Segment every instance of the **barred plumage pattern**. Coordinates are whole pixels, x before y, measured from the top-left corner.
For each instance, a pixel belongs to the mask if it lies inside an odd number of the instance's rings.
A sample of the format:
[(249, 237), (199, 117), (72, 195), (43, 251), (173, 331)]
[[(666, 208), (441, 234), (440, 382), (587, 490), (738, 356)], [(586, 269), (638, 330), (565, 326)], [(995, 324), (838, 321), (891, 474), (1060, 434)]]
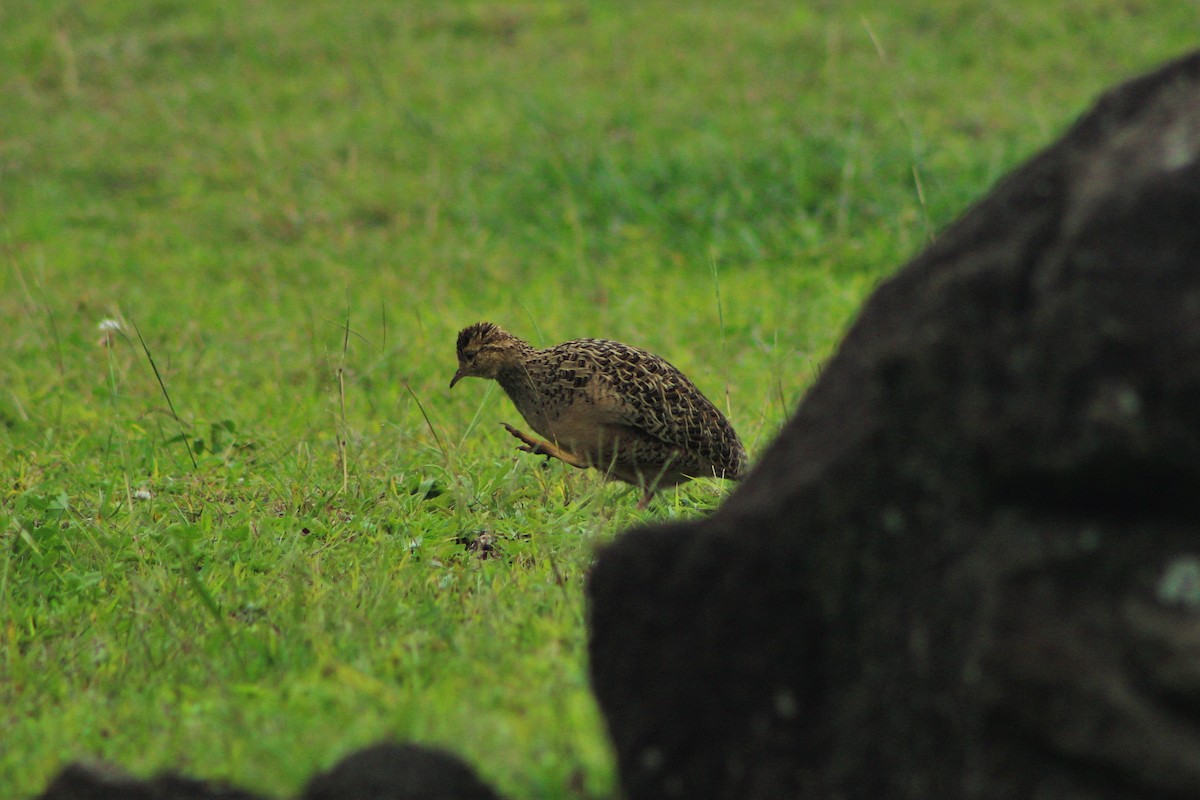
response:
[(712, 476), (736, 479), (743, 474), (747, 461), (745, 450), (731, 424), (685, 375), (664, 359), (642, 349), (605, 339), (580, 339), (539, 350), (491, 323), (478, 323), (460, 331), (457, 344), (459, 368), (451, 385), (467, 375), (496, 379), (529, 425), (554, 447), (538, 447), (514, 429), (509, 429), (530, 446), (523, 449), (555, 456), (580, 467), (589, 466), (605, 471), (610, 476), (642, 487), (644, 504), (654, 491), (695, 477)]

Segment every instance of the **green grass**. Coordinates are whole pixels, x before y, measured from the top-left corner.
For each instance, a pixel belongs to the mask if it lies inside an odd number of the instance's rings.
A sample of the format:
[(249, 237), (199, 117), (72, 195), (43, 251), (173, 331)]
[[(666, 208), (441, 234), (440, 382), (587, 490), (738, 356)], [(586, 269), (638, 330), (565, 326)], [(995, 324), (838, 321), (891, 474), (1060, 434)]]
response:
[[(677, 3), (490, 3), (119, 1), (91, 3), (20, 0), (0, 6), (0, 730), (0, 784), (9, 796), (29, 796), (68, 758), (108, 758), (140, 774), (171, 767), (283, 795), (351, 748), (387, 735), (451, 746), (512, 797), (613, 797), (616, 781), (600, 717), (587, 689), (582, 583), (596, 547), (637, 521), (693, 517), (718, 502), (726, 487), (698, 481), (637, 512), (628, 489), (517, 453), (499, 421), (519, 421), (498, 388), (469, 380), (449, 392), (456, 329), (489, 318), (542, 345), (580, 336), (609, 336), (653, 349), (685, 369), (730, 415), (754, 455), (770, 442), (868, 292), (1008, 169), (1053, 138), (1108, 84), (1184, 51), (1194, 40), (1200, 9), (1194, 2), (930, 2), (920, 12), (832, 3), (714, 2), (679, 12)], [(97, 325), (106, 318), (124, 325), (106, 347)], [(487, 559), (469, 547), (484, 532), (494, 541)]]

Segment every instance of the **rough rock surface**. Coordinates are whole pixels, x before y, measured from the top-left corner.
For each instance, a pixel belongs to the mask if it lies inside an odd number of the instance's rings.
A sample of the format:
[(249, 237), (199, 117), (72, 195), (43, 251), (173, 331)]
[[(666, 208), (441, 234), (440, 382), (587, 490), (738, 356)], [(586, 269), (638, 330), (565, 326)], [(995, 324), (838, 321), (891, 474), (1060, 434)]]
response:
[(1055, 144), (1018, 169), (875, 293), (782, 434), (720, 511), (702, 522), (632, 530), (602, 552), (590, 582), (592, 681), (616, 746), (622, 783), (629, 798), (982, 798), (986, 799), (1200, 797), (1200, 59), (1200, 52), (1111, 90)]

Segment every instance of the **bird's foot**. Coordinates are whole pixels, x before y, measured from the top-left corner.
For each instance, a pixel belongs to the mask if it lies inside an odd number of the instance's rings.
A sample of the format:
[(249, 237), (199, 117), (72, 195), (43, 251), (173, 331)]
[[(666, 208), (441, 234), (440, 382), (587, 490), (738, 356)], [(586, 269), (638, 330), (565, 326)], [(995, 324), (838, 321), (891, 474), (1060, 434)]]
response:
[(537, 455), (543, 455), (550, 459), (553, 455), (549, 450), (551, 446), (548, 442), (544, 442), (531, 437), (522, 431), (506, 423), (502, 423), (503, 427), (513, 436), (525, 444), (517, 449), (521, 451)]
[(517, 449), (521, 451), (550, 458), (556, 458), (566, 463), (581, 469), (589, 467), (588, 463), (566, 450), (552, 443), (534, 438), (506, 423), (502, 423), (505, 429), (524, 444)]

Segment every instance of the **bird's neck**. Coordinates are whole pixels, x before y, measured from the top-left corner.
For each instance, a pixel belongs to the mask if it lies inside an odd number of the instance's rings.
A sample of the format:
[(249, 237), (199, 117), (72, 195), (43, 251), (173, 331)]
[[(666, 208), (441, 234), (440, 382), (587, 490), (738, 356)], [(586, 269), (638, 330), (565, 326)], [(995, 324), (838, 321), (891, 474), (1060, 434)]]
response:
[(496, 379), (506, 393), (517, 407), (521, 409), (529, 402), (536, 398), (536, 390), (532, 377), (524, 364), (520, 364), (503, 369), (497, 374)]
[(535, 418), (544, 416), (537, 387), (542, 373), (534, 357), (537, 351), (526, 344), (520, 358), (497, 373), (496, 380), (525, 419), (536, 428), (540, 427)]

